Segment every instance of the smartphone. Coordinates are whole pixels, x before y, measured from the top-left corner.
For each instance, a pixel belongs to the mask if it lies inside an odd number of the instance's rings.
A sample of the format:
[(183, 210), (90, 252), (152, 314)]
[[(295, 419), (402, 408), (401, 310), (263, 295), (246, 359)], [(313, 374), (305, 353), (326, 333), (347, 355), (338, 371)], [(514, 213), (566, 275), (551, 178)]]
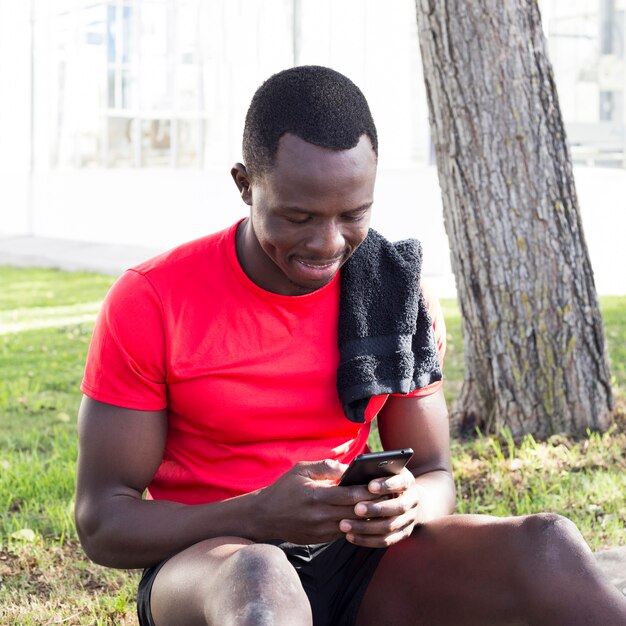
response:
[(372, 479), (398, 474), (406, 465), (412, 456), (414, 451), (410, 448), (373, 453), (367, 453), (356, 456), (352, 461), (342, 476), (338, 484), (341, 486), (360, 485), (367, 485)]

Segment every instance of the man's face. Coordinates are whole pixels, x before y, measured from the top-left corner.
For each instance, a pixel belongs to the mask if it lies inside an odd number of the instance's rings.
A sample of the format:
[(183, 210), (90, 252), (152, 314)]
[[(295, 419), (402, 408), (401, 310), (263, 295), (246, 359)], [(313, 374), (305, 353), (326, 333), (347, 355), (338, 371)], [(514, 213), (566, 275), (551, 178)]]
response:
[(285, 295), (302, 295), (318, 289), (328, 283), (365, 238), (368, 232), (376, 171), (376, 157), (368, 137), (363, 135), (355, 148), (339, 151), (317, 147), (289, 133), (281, 138), (274, 166), (265, 174), (250, 180), (242, 166), (235, 166), (233, 173), (243, 198), (251, 207), (250, 219), (241, 225), (238, 234), (237, 251), (244, 270), (253, 281), (266, 290)]

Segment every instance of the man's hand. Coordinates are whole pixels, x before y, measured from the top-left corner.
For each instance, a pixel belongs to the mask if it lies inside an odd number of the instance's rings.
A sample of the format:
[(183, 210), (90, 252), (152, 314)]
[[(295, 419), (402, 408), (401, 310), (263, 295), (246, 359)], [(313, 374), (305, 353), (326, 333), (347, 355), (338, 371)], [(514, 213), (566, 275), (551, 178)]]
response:
[(341, 520), (339, 527), (351, 543), (367, 547), (382, 548), (392, 545), (408, 537), (412, 532), (418, 520), (418, 509), (423, 489), (416, 481), (412, 473), (406, 468), (395, 476), (372, 480), (368, 486), (368, 493), (376, 499), (367, 498), (355, 505), (350, 515)]
[(366, 486), (338, 487), (337, 483), (347, 466), (330, 459), (317, 462), (300, 462), (272, 484), (258, 492), (259, 501), (258, 514), (261, 536), (256, 540), (279, 539), (300, 544), (311, 544), (332, 541), (345, 536), (339, 526), (341, 520), (356, 517), (354, 505), (380, 499), (381, 493), (371, 493)]

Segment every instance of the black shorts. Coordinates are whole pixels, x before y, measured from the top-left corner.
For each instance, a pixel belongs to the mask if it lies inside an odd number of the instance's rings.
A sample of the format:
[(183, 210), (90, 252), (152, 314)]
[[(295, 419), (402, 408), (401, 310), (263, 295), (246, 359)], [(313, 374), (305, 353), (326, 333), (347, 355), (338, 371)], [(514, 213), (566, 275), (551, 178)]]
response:
[[(357, 614), (364, 594), (378, 564), (385, 553), (385, 549), (379, 549), (358, 547), (342, 539), (331, 543), (311, 545), (300, 545), (283, 542), (268, 542), (281, 548), (298, 574), (311, 606), (314, 626), (353, 626), (356, 622)], [(139, 585), (137, 599), (137, 608), (140, 626), (155, 626), (150, 609), (150, 595), (153, 582), (165, 560), (155, 566), (145, 570)]]

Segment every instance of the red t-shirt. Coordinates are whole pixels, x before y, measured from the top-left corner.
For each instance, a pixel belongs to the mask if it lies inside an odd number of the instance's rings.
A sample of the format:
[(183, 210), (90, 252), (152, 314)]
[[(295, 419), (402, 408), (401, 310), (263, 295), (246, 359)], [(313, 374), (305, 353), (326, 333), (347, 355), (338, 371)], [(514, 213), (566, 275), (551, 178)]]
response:
[[(267, 486), (299, 461), (332, 458), (345, 463), (365, 449), (372, 420), (388, 396), (373, 397), (368, 406), (365, 425), (351, 422), (345, 417), (336, 391), (336, 372), (339, 360), (337, 337), (340, 280), (338, 275), (325, 287), (300, 297), (269, 293), (252, 282), (242, 270), (235, 251), (236, 224), (225, 230), (183, 245), (127, 271), (109, 291), (96, 322), (81, 390), (95, 400), (136, 410), (167, 410), (168, 430), (163, 460), (148, 489), (149, 497), (192, 504), (221, 500)], [(445, 330), (438, 302), (429, 304), (441, 357), (445, 350)], [(442, 386), (440, 381), (410, 395), (428, 395)]]

